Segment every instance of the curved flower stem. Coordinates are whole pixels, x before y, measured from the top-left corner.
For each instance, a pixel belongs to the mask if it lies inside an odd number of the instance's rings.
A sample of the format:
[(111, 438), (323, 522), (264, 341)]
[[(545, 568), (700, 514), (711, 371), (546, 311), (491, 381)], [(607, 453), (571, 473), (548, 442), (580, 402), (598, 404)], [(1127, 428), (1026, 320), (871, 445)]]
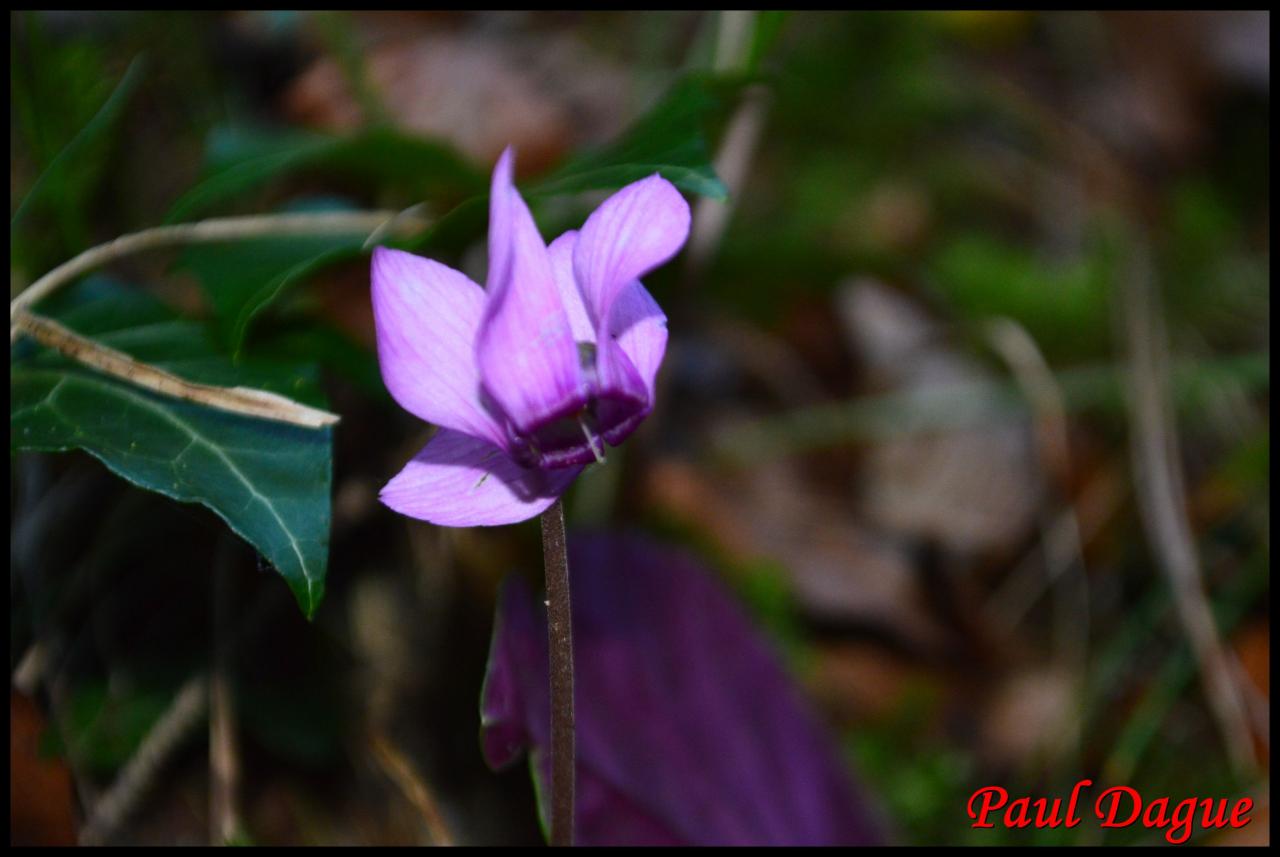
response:
[(387, 211), (328, 212), (308, 214), (278, 214), (217, 218), (191, 223), (161, 226), (122, 236), (87, 250), (42, 276), (11, 300), (11, 344), (20, 333), (16, 323), (19, 313), (80, 276), (117, 259), (140, 252), (167, 246), (229, 241), (270, 236), (303, 236), (357, 233), (377, 233), (397, 219), (399, 212)]
[(570, 593), (563, 504), (558, 500), (541, 515), (541, 523), (548, 608), (551, 721), (550, 845), (572, 846), (574, 811), (575, 769), (574, 679)]

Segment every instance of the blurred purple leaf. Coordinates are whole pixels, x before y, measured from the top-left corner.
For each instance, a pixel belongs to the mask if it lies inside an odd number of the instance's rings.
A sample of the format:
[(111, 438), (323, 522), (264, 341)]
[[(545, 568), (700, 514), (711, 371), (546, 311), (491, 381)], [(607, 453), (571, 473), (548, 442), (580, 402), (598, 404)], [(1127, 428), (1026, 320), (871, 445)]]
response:
[[(873, 810), (851, 782), (836, 745), (742, 610), (695, 560), (683, 553), (636, 536), (601, 533), (570, 538), (576, 679), (577, 777), (575, 844), (615, 844), (874, 844), (883, 840)], [(549, 714), (546, 616), (521, 579), (509, 580), (500, 599), (482, 701), (482, 743), (487, 762), (495, 769), (508, 766), (528, 750), (542, 811), (549, 775)]]

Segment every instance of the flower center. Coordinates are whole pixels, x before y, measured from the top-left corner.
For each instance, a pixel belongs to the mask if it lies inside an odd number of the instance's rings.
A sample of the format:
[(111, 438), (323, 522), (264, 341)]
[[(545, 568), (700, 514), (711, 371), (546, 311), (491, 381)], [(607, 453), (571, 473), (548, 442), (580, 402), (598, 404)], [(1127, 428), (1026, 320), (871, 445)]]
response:
[(547, 418), (523, 431), (512, 427), (512, 457), (524, 467), (557, 468), (605, 461), (606, 441), (615, 446), (633, 430), (647, 412), (643, 403), (608, 390), (600, 390), (596, 344), (588, 342), (578, 342), (577, 347), (587, 390), (586, 397), (576, 396)]

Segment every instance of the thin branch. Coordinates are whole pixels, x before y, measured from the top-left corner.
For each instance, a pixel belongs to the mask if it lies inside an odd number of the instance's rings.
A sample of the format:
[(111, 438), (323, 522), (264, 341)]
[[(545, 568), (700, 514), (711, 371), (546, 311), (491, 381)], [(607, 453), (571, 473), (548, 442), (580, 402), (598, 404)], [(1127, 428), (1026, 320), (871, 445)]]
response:
[(222, 242), (252, 238), (369, 233), (369, 242), (391, 231), (419, 229), (422, 225), (418, 207), (407, 211), (328, 212), (317, 214), (266, 215), (211, 219), (193, 223), (158, 227), (120, 237), (87, 250), (44, 275), (11, 300), (11, 344), (23, 333), (79, 362), (151, 390), (231, 412), (316, 428), (337, 423), (339, 416), (308, 407), (273, 393), (245, 388), (220, 388), (188, 382), (78, 335), (54, 321), (28, 312), (31, 306), (90, 271), (131, 254), (172, 245)]
[(89, 818), (79, 834), (80, 845), (100, 845), (108, 840), (139, 804), (154, 782), (161, 767), (201, 722), (206, 712), (208, 701), (208, 675), (200, 674), (189, 679), (182, 687), (170, 706), (153, 727), (107, 792), (92, 807)]
[(239, 554), (230, 534), (224, 532), (219, 542), (215, 556), (212, 585), (213, 641), (212, 664), (209, 687), (209, 754), (210, 780), (209, 799), (211, 844), (223, 845), (235, 842), (240, 835), (239, 794), (240, 767), (233, 674), (234, 667), (233, 648), (236, 616), (232, 589), (236, 558)]
[[(1016, 384), (990, 381), (957, 380), (915, 393), (887, 392), (793, 408), (782, 413), (737, 421), (720, 429), (711, 439), (709, 453), (731, 466), (755, 466), (761, 461), (861, 441), (985, 425), (1008, 416), (1020, 416), (1027, 410)], [(1269, 350), (1263, 350), (1250, 355), (1180, 362), (1172, 367), (1173, 392), (1180, 404), (1194, 403), (1197, 390), (1209, 381), (1239, 381), (1249, 392), (1268, 389)], [(1096, 363), (1064, 370), (1055, 377), (1069, 411), (1119, 409), (1126, 404), (1121, 374), (1112, 363)]]
[[(395, 211), (366, 211), (362, 212), (333, 212), (306, 214), (266, 215), (210, 219), (194, 223), (162, 226), (123, 236), (85, 251), (41, 277), (11, 300), (11, 343), (18, 334), (16, 320), (19, 313), (85, 273), (129, 255), (166, 246), (233, 241), (251, 238), (374, 233), (400, 217)], [(413, 229), (421, 225), (416, 217), (406, 218), (403, 227)]]
[(53, 320), (20, 310), (14, 318), (14, 328), (71, 359), (107, 374), (160, 394), (193, 402), (224, 411), (312, 428), (319, 428), (335, 424), (341, 419), (338, 415), (301, 404), (278, 394), (245, 387), (226, 388), (190, 382), (78, 334)]
[(225, 845), (234, 843), (240, 834), (240, 819), (238, 805), (240, 770), (234, 694), (232, 689), (231, 678), (223, 665), (218, 665), (209, 678), (209, 740), (210, 788), (209, 799), (210, 845)]
[(1011, 319), (999, 318), (989, 323), (986, 330), (989, 343), (1010, 368), (1036, 419), (1035, 435), (1042, 491), (1061, 497), (1063, 511), (1052, 516), (1046, 508), (1041, 514), (1040, 529), (1047, 573), (1046, 582), (1051, 585), (1065, 572), (1074, 570), (1073, 607), (1064, 598), (1055, 602), (1055, 636), (1059, 650), (1071, 671), (1078, 675), (1084, 668), (1089, 626), (1088, 583), (1085, 573), (1082, 538), (1078, 522), (1070, 503), (1064, 495), (1070, 469), (1066, 409), (1063, 392), (1034, 340), (1021, 325)]
[[(723, 202), (702, 196), (695, 202), (692, 228), (685, 256), (685, 273), (689, 282), (695, 280), (714, 257), (734, 209), (738, 195), (744, 184), (765, 126), (771, 101), (769, 89), (762, 85), (752, 85), (745, 88), (722, 136), (722, 141), (714, 159), (714, 171), (728, 189), (729, 198)], [(718, 12), (717, 43), (714, 66), (721, 73), (746, 72), (757, 11), (729, 11)]]
[[(179, 690), (166, 710), (157, 720), (130, 759), (101, 797), (95, 801), (85, 801), (87, 820), (79, 835), (80, 845), (102, 844), (109, 840), (138, 808), (155, 786), (164, 767), (204, 720), (210, 705), (210, 674), (202, 672), (188, 679)], [(241, 616), (226, 656), (231, 657), (271, 614), (271, 610), (279, 605), (278, 591), (273, 587), (258, 596)]]
[[(1066, 410), (1063, 393), (1034, 340), (1024, 328), (1012, 319), (998, 317), (987, 326), (987, 339), (1012, 371), (1036, 418), (1035, 440), (1040, 467), (1039, 480), (1045, 503), (1040, 510), (1041, 545), (1044, 555), (1046, 585), (1053, 588), (1054, 646), (1057, 659), (1077, 689), (1082, 683), (1086, 665), (1089, 633), (1089, 594), (1080, 526), (1065, 489), (1070, 467)], [(1061, 747), (1069, 747), (1074, 755), (1079, 753), (1079, 716), (1064, 717)], [(1054, 583), (1070, 571), (1070, 592), (1061, 596)], [(1061, 502), (1062, 510), (1054, 515), (1047, 504)]]
[(983, 608), (987, 623), (1005, 633), (1011, 632), (1024, 618), (1033, 605), (1071, 566), (1064, 561), (1070, 558), (1077, 544), (1081, 550), (1092, 541), (1120, 507), (1122, 492), (1107, 479), (1094, 479), (1084, 487), (1073, 505), (1077, 508), (1094, 510), (1082, 524), (1072, 505), (1066, 505), (1045, 531), (1042, 523), (1041, 542), (1036, 551), (1027, 554), (987, 601)]
[(548, 611), (551, 729), (551, 782), (550, 845), (572, 846), (574, 823), (575, 779), (574, 677), (571, 608), (563, 503), (558, 499), (541, 517)]
[(38, 638), (25, 651), (19, 660), (11, 675), (11, 686), (24, 695), (31, 697), (37, 692), (39, 683), (42, 676), (47, 670), (49, 658), (48, 647), (45, 640)]
[(1168, 341), (1158, 308), (1151, 262), (1145, 244), (1139, 243), (1131, 253), (1130, 268), (1122, 282), (1124, 327), (1120, 336), (1128, 345), (1131, 370), (1130, 413), (1130, 448), (1141, 520), (1156, 559), (1170, 583), (1180, 621), (1191, 646), (1211, 709), (1222, 735), (1233, 767), (1239, 775), (1254, 774), (1256, 766), (1244, 702), (1207, 598), (1195, 544), (1187, 518), (1185, 491), (1179, 466), (1180, 454), (1168, 388)]
[(418, 775), (411, 762), (379, 731), (375, 731), (370, 739), (375, 758), (389, 778), (396, 784), (411, 804), (420, 812), (427, 827), (432, 843), (438, 846), (452, 846), (456, 844), (430, 788), (422, 777)]

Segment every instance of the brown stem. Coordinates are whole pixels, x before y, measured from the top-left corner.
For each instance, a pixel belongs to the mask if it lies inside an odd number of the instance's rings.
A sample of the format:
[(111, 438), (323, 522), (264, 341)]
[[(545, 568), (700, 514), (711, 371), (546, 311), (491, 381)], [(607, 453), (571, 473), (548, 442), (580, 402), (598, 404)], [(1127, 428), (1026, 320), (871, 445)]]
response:
[(574, 694), (573, 683), (574, 677), (570, 595), (563, 504), (558, 499), (541, 517), (546, 589), (548, 601), (548, 623), (551, 717), (550, 845), (572, 846), (574, 810), (575, 764)]

